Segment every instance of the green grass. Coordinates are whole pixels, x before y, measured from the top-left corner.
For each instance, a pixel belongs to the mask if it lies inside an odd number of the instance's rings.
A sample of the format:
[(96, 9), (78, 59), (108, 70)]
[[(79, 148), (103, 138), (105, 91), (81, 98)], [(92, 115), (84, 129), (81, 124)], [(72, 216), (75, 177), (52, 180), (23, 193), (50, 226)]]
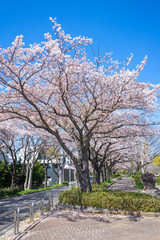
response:
[(18, 196), (26, 194), (29, 194), (35, 192), (43, 191), (51, 189), (60, 187), (68, 185), (69, 184), (63, 183), (65, 184), (56, 185), (50, 186), (52, 187), (47, 187), (36, 189), (32, 189), (23, 191), (19, 191), (18, 188), (8, 188), (0, 189), (0, 199), (5, 199), (3, 198)]
[(113, 184), (114, 180), (110, 178), (103, 183), (105, 187), (106, 185), (106, 187), (109, 186), (112, 182)]

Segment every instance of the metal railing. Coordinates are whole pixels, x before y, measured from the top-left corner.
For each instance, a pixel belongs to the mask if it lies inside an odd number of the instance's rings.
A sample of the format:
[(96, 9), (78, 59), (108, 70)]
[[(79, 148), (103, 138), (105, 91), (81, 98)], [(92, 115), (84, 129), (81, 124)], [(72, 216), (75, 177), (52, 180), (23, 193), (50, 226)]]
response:
[(14, 215), (14, 221), (12, 223), (6, 224), (8, 225), (4, 227), (3, 230), (7, 228), (12, 225), (13, 225), (14, 229), (14, 233), (15, 235), (19, 233), (20, 221), (20, 214), (21, 214), (23, 209), (27, 207), (29, 208), (29, 213), (28, 213), (24, 215), (23, 213), (23, 220), (24, 220), (26, 216), (30, 216), (30, 222), (33, 222), (34, 220), (35, 209), (36, 211), (40, 208), (35, 208), (36, 204), (36, 203), (40, 203), (40, 207), (41, 215), (42, 216), (44, 215), (44, 211), (47, 206), (50, 211), (53, 206), (53, 195), (50, 195), (47, 199), (47, 204), (45, 204), (46, 199), (40, 199), (26, 204), (22, 205), (15, 209), (10, 210), (4, 213), (0, 214), (0, 219), (9, 215), (13, 213)]

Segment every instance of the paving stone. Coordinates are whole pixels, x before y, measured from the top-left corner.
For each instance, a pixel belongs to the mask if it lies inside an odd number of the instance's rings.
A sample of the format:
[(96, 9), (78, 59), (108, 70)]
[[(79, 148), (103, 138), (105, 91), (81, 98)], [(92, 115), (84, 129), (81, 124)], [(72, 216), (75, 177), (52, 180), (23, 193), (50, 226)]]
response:
[(134, 189), (133, 180), (130, 178), (124, 178), (120, 179), (116, 179), (118, 180), (108, 188), (112, 190), (128, 191), (136, 191), (135, 187)]
[(140, 217), (117, 216), (95, 215), (89, 214), (79, 213), (72, 211), (58, 210), (53, 212), (50, 216), (43, 220), (33, 228), (26, 232), (26, 234), (16, 239), (29, 240), (65, 240), (108, 240), (136, 240), (160, 240), (160, 218), (150, 217), (151, 218), (144, 217)]

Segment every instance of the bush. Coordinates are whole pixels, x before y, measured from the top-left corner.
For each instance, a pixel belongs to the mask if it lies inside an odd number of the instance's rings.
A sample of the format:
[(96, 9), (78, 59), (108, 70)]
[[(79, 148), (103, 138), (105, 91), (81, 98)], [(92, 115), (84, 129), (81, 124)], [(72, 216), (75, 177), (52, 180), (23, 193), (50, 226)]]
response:
[(73, 205), (78, 205), (86, 207), (93, 207), (99, 209), (103, 208), (104, 209), (114, 210), (133, 211), (155, 212), (159, 212), (160, 210), (160, 202), (158, 198), (154, 198), (153, 196), (146, 194), (134, 192), (123, 192), (115, 190), (107, 190), (104, 186), (100, 185), (93, 185), (92, 189), (94, 190), (90, 193), (91, 192), (82, 193), (79, 188), (76, 189), (75, 187), (70, 190), (66, 191), (60, 193), (59, 197), (59, 201), (65, 203)]
[(69, 185), (68, 181), (64, 181), (63, 184), (63, 185), (68, 186)]
[(117, 178), (122, 176), (120, 175), (127, 175), (128, 173), (124, 170), (120, 170), (118, 171), (114, 174), (112, 176), (113, 178)]
[(156, 184), (159, 185), (160, 185), (160, 176), (158, 176), (155, 181), (156, 181)]
[(134, 176), (133, 174), (133, 179), (135, 184), (138, 189), (143, 189), (144, 187), (141, 181), (141, 177), (142, 173), (140, 172), (136, 172)]
[(112, 175), (112, 178), (117, 178), (121, 176), (119, 173), (116, 173)]
[(81, 205), (82, 199), (82, 193), (79, 187), (77, 189), (74, 187), (72, 187), (72, 189), (65, 191), (61, 192), (59, 195), (59, 201), (62, 202), (62, 201), (68, 204), (77, 205)]
[(106, 187), (115, 181), (110, 178), (103, 183), (105, 187), (106, 185)]
[(11, 196), (13, 196), (20, 191), (19, 190), (18, 188), (1, 188), (0, 191), (0, 199), (5, 198)]
[(116, 173), (122, 175), (127, 175), (129, 173), (125, 170), (120, 170)]

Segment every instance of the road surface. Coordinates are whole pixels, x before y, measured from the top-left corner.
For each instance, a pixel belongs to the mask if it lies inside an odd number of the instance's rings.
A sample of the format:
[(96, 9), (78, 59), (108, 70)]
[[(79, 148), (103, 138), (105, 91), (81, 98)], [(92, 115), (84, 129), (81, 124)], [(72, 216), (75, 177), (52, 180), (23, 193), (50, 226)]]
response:
[[(59, 193), (70, 188), (67, 186), (63, 187), (55, 188), (52, 189), (39, 192), (36, 192), (29, 194), (16, 197), (11, 197), (6, 199), (0, 200), (0, 214), (4, 213), (13, 209), (17, 208), (22, 205), (31, 203), (31, 202), (39, 200), (43, 198), (47, 199), (48, 196), (53, 195), (53, 201), (55, 204), (58, 200), (58, 197)], [(13, 227), (13, 225), (10, 227), (6, 229), (6, 226), (14, 221), (13, 213), (5, 217), (0, 218), (0, 236), (4, 234), (9, 228)], [(22, 209), (22, 215), (30, 214), (29, 213), (29, 207), (26, 207)]]

